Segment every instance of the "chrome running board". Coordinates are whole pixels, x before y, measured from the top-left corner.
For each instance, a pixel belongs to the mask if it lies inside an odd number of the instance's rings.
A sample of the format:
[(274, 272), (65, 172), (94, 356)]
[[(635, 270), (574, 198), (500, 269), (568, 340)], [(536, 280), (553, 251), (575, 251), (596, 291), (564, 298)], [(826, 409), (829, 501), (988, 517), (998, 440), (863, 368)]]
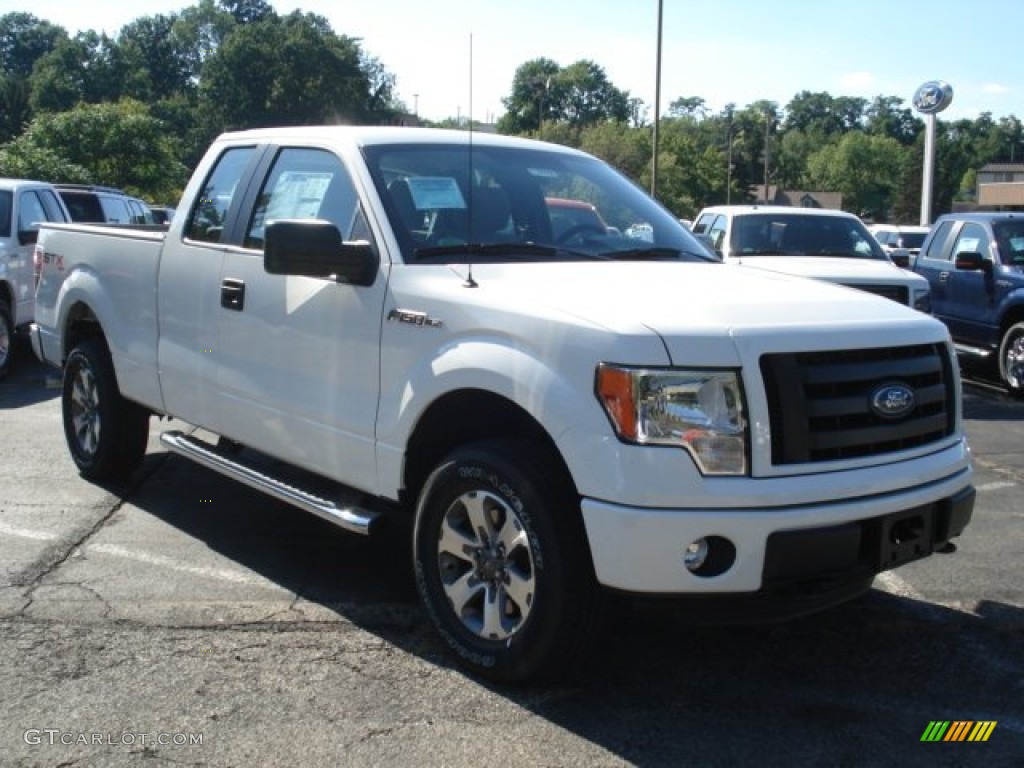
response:
[(370, 533), (372, 524), (381, 516), (378, 512), (354, 506), (341, 506), (263, 473), (219, 452), (213, 447), (199, 439), (179, 431), (170, 431), (160, 434), (160, 441), (168, 450), (280, 500), (314, 514), (335, 524), (348, 531), (365, 535)]

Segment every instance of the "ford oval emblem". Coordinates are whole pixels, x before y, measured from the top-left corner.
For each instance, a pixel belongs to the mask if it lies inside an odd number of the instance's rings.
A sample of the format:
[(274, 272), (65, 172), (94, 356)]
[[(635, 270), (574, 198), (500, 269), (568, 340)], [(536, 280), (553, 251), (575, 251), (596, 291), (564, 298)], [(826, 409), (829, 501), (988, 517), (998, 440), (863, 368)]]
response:
[(948, 83), (941, 81), (930, 81), (921, 85), (914, 94), (912, 102), (916, 110), (924, 114), (935, 114), (945, 109), (951, 103), (953, 96), (952, 88)]
[(893, 420), (902, 418), (909, 414), (916, 406), (916, 397), (913, 389), (904, 384), (891, 382), (881, 384), (872, 391), (870, 398), (871, 411), (881, 418), (889, 420)]

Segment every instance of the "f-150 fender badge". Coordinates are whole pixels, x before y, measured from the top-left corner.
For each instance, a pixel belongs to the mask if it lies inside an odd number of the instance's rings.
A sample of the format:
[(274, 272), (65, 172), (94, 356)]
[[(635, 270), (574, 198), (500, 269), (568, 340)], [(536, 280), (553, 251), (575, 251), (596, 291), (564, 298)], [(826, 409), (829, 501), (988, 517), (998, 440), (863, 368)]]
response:
[(430, 317), (424, 312), (400, 309), (392, 309), (388, 315), (388, 320), (416, 326), (436, 328), (444, 327), (443, 321)]
[(880, 385), (873, 390), (870, 396), (870, 406), (872, 411), (881, 418), (889, 420), (899, 419), (909, 414), (916, 405), (916, 397), (913, 389), (906, 385), (898, 382), (888, 382)]

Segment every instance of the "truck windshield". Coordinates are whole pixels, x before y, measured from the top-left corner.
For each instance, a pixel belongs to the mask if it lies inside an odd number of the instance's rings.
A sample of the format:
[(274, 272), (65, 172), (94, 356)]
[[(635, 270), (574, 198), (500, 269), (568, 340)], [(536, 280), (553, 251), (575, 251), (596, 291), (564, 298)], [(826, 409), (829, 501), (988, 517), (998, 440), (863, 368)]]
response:
[(889, 260), (875, 239), (857, 219), (842, 216), (793, 213), (746, 214), (735, 218), (730, 241), (730, 252), (736, 256), (779, 255), (796, 256), (834, 256)]
[(715, 261), (676, 218), (611, 167), (592, 157), (543, 148), (502, 147), (448, 143), (368, 146), (363, 151), (407, 263), (463, 262), (486, 256), (488, 261), (564, 261), (594, 258), (602, 259), (635, 258), (639, 252), (686, 260)]

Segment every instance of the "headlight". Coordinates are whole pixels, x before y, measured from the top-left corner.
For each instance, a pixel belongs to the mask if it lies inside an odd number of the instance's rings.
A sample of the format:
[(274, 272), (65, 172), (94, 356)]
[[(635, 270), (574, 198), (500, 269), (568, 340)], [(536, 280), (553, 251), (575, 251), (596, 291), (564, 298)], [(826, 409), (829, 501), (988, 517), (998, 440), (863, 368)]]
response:
[(688, 451), (704, 475), (741, 475), (746, 473), (747, 427), (739, 375), (736, 371), (665, 369), (639, 369), (603, 364), (597, 370), (597, 394), (620, 438), (637, 444), (678, 446)]

